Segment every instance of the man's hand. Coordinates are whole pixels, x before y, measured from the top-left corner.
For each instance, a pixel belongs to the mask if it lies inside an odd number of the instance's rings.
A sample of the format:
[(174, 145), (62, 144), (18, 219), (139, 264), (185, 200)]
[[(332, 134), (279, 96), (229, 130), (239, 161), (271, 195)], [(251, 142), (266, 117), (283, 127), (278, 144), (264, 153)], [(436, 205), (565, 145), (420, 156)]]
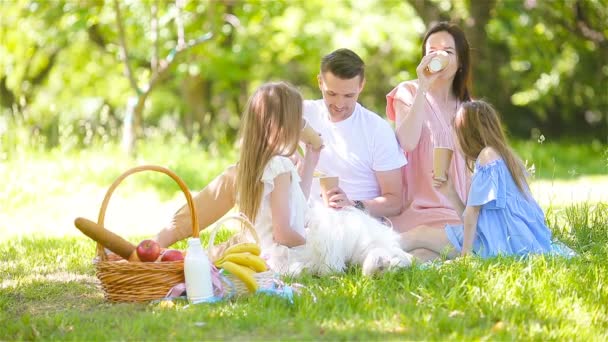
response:
[(335, 187), (327, 191), (328, 206), (335, 209), (341, 209), (350, 206), (354, 206), (354, 204), (347, 196), (343, 190), (339, 187)]

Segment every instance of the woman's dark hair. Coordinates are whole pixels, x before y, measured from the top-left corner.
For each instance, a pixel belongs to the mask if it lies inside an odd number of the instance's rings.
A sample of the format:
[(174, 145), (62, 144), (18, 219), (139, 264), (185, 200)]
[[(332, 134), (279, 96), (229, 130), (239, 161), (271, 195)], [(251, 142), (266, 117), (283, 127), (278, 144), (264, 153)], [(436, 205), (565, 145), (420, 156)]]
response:
[(360, 76), (361, 82), (364, 78), (365, 65), (362, 59), (355, 53), (349, 49), (341, 48), (330, 53), (322, 58), (321, 65), (321, 73), (329, 72), (341, 79), (351, 79)]
[(463, 31), (457, 25), (446, 22), (440, 22), (428, 30), (428, 31), (425, 35), (422, 44), (422, 56), (426, 56), (426, 43), (429, 37), (435, 33), (444, 31), (449, 33), (454, 39), (459, 65), (453, 83), (452, 90), (454, 94), (459, 100), (464, 102), (471, 100), (471, 89), (472, 77), (470, 53), (470, 46)]

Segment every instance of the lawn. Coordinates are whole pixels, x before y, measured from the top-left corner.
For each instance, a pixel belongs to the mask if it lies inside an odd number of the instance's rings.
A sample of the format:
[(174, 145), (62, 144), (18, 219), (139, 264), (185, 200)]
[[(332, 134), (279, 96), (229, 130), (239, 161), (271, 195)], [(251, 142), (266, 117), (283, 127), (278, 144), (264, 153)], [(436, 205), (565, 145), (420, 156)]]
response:
[[(487, 260), (469, 258), (431, 267), (416, 266), (373, 278), (365, 278), (354, 268), (345, 274), (325, 278), (305, 277), (285, 281), (302, 283), (307, 288), (290, 303), (284, 299), (261, 294), (220, 303), (187, 307), (185, 302), (165, 303), (115, 304), (105, 302), (91, 263), (96, 245), (73, 227), (72, 222), (77, 215), (95, 219), (106, 188), (121, 172), (134, 165), (153, 163), (167, 166), (177, 172), (192, 189), (199, 189), (237, 156), (234, 151), (205, 152), (194, 146), (167, 147), (175, 144), (151, 142), (136, 160), (122, 157), (115, 146), (77, 152), (55, 151), (43, 153), (29, 152), (21, 158), (0, 162), (0, 175), (5, 182), (0, 198), (0, 340), (125, 340), (204, 340), (401, 339), (462, 339), (608, 340), (608, 198), (608, 179), (600, 161), (591, 163), (583, 157), (576, 161), (572, 155), (560, 153), (559, 146), (523, 142), (515, 146), (538, 157), (534, 162), (537, 172), (532, 186), (544, 209), (554, 235), (578, 252), (575, 258), (536, 256), (521, 260), (502, 258)], [(127, 179), (114, 195), (108, 214), (107, 225), (135, 242), (155, 232), (184, 199), (166, 175), (140, 174)], [(560, 166), (564, 155), (576, 173), (560, 171), (551, 174), (538, 169), (549, 160)], [(542, 156), (544, 148), (557, 151), (554, 157)]]

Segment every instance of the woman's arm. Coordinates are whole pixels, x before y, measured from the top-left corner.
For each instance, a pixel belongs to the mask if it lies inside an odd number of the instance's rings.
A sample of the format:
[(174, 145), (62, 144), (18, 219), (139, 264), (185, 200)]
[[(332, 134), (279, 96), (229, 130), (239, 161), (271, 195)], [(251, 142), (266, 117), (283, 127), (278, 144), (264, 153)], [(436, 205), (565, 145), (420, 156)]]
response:
[(439, 75), (439, 73), (429, 74), (426, 70), (428, 64), (433, 55), (428, 55), (423, 57), (416, 70), (418, 77), (418, 88), (414, 97), (413, 103), (409, 107), (403, 102), (398, 100), (394, 101), (395, 110), (396, 134), (400, 144), (403, 149), (408, 152), (413, 150), (417, 145), (419, 141), (424, 120), (424, 114), (423, 110), (425, 103), (425, 96), (430, 87)]
[(290, 247), (300, 246), (306, 242), (305, 238), (292, 229), (290, 225), (290, 207), (289, 209), (290, 197), (289, 189), (291, 182), (291, 176), (288, 171), (277, 176), (274, 180), (274, 188), (270, 196), (270, 202), (272, 217), (272, 228), (273, 238), (276, 243)]
[(465, 205), (458, 194), (450, 177), (449, 174), (447, 181), (439, 180), (433, 177), (433, 186), (441, 193), (448, 198), (448, 199), (457, 213), (459, 217), (462, 217), (465, 210)]
[(457, 213), (459, 217), (462, 217), (465, 211), (465, 205), (456, 191), (454, 189), (454, 191), (450, 193), (447, 197)]
[(476, 234), (477, 226), (478, 219), (480, 210), (480, 206), (470, 206), (465, 208), (464, 215), (464, 233), (463, 244), (461, 252), (461, 256), (465, 256), (471, 253), (473, 245), (474, 238)]
[(398, 100), (394, 101), (395, 112), (396, 114), (396, 136), (402, 148), (408, 152), (413, 150), (417, 145), (420, 138), (424, 118), (422, 110), (424, 105), (424, 97), (422, 89), (418, 89), (411, 107)]

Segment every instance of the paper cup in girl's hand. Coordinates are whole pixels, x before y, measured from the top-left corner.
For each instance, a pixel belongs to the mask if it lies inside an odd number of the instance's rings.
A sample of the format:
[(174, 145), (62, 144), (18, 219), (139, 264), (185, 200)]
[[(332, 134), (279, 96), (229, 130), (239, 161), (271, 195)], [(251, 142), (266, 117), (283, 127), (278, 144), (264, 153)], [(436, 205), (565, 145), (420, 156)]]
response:
[(319, 177), (319, 181), (321, 192), (325, 205), (328, 206), (329, 200), (327, 193), (331, 189), (339, 186), (339, 177), (335, 176), (326, 176), (322, 177)]
[(300, 140), (308, 144), (312, 145), (314, 149), (319, 149), (323, 143), (323, 141), (319, 134), (311, 127), (305, 119), (303, 119), (303, 123), (302, 127), (303, 127), (300, 134)]
[(447, 171), (451, 163), (452, 156), (453, 154), (453, 150), (449, 148), (443, 147), (435, 147), (433, 151), (433, 164), (434, 178), (439, 180), (446, 181), (447, 179)]

